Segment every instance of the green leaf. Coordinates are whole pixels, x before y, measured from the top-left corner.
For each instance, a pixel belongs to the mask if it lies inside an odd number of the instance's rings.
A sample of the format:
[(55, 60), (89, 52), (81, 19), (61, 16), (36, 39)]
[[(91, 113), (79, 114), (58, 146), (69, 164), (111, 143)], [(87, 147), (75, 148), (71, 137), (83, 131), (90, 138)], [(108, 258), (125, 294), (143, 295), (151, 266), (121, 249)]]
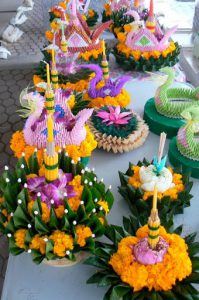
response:
[(18, 206), (14, 213), (13, 218), (14, 223), (15, 227), (20, 228), (27, 227), (27, 224), (30, 223), (29, 217), (27, 213), (24, 208), (20, 205), (18, 205)]
[(8, 232), (14, 233), (16, 230), (14, 223), (13, 218), (11, 217), (6, 227), (6, 232), (7, 232), (10, 233)]
[(103, 277), (107, 275), (106, 274), (102, 272), (98, 271), (100, 272), (98, 272), (93, 275), (87, 280), (87, 284), (91, 284), (96, 283), (97, 285), (99, 281), (103, 278), (105, 278)]
[(106, 269), (109, 268), (104, 260), (101, 259), (93, 256), (90, 257), (84, 261), (84, 264), (94, 266), (100, 268)]
[(16, 256), (24, 252), (25, 250), (20, 248), (16, 246), (14, 238), (9, 238), (9, 250), (12, 255)]
[(119, 284), (121, 282), (120, 278), (116, 275), (111, 275), (107, 274), (109, 275), (105, 275), (102, 279), (98, 281), (98, 286), (100, 287), (104, 287), (109, 286), (115, 284)]
[(196, 242), (192, 243), (189, 247), (189, 253), (190, 257), (194, 256), (199, 253), (199, 242)]
[(77, 222), (80, 223), (85, 223), (86, 220), (88, 220), (88, 215), (87, 215), (85, 210), (83, 206), (81, 205), (80, 205), (77, 212)]
[(34, 232), (33, 234), (32, 230), (29, 229), (26, 234), (25, 239), (25, 244), (28, 245), (30, 244), (34, 235)]
[(168, 291), (166, 292), (161, 292), (161, 294), (163, 297), (163, 299), (168, 300), (178, 300), (174, 293), (172, 291)]
[(35, 264), (39, 264), (43, 261), (44, 257), (40, 252), (36, 250), (33, 250), (32, 249), (31, 254), (33, 261)]
[(8, 211), (12, 211), (11, 212), (15, 211), (15, 210), (17, 206), (16, 199), (18, 192), (18, 184), (14, 184), (16, 185), (7, 185), (4, 191), (4, 197)]
[(32, 209), (33, 214), (35, 210), (36, 211), (41, 215), (42, 213), (41, 200), (37, 198), (34, 202)]
[(65, 213), (62, 219), (62, 227), (61, 227), (63, 231), (67, 231), (70, 227), (69, 221), (66, 214)]
[(199, 273), (195, 272), (192, 272), (192, 274), (190, 276), (183, 280), (183, 283), (199, 283)]
[(48, 227), (42, 220), (40, 216), (36, 216), (35, 219), (35, 228), (37, 232), (41, 234), (45, 234), (49, 232), (49, 228)]
[(93, 208), (94, 210), (95, 206), (92, 199), (92, 195), (90, 191), (87, 186), (84, 186), (84, 189), (82, 195), (82, 200), (83, 200), (85, 204), (85, 208), (87, 213), (91, 213), (92, 211)]
[(50, 228), (54, 229), (58, 229), (58, 225), (59, 225), (58, 221), (54, 208), (51, 208), (50, 213), (50, 219), (49, 224)]
[(111, 209), (114, 201), (114, 199), (113, 195), (110, 191), (109, 189), (106, 193), (104, 198), (105, 200), (108, 204), (109, 209)]
[(128, 184), (129, 176), (126, 175), (119, 171), (119, 173), (118, 171), (120, 180), (122, 187), (123, 185), (126, 186)]
[(199, 257), (194, 257), (191, 259), (192, 263), (192, 267), (193, 271), (199, 271)]
[(122, 296), (123, 297), (126, 294), (131, 290), (130, 286), (124, 284), (120, 284), (115, 286), (114, 286), (111, 293), (110, 300), (120, 300)]
[(192, 296), (191, 295), (186, 288), (186, 285), (185, 287), (181, 284), (179, 284), (173, 287), (174, 292), (180, 296), (181, 297), (180, 300), (182, 299), (183, 300), (193, 300)]
[(185, 240), (187, 244), (193, 243), (194, 242), (197, 235), (197, 233), (195, 232), (185, 237)]
[(22, 189), (18, 195), (17, 197), (17, 201), (18, 199), (22, 200), (23, 205), (26, 207), (27, 205), (28, 198), (28, 194), (26, 189)]
[(28, 164), (29, 164), (30, 173), (34, 174), (38, 174), (39, 170), (39, 165), (36, 152), (35, 152), (30, 156), (29, 160)]

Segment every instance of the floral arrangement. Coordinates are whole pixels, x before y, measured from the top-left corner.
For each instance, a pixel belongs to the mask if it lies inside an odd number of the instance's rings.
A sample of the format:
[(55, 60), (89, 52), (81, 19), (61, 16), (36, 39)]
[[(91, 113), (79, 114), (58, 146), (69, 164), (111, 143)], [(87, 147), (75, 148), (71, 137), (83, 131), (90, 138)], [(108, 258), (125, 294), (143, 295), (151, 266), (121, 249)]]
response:
[(127, 152), (141, 146), (144, 142), (148, 134), (148, 127), (140, 117), (130, 109), (122, 108), (119, 106), (116, 107), (112, 106), (105, 106), (95, 111), (89, 123), (91, 130), (93, 133), (98, 144), (98, 147), (108, 151), (113, 151), (114, 153), (121, 152)]
[[(58, 74), (58, 83), (60, 88), (65, 89), (69, 89), (73, 90), (77, 92), (82, 92), (88, 88), (89, 81), (92, 79), (93, 75), (92, 71), (88, 69), (79, 69), (78, 64), (76, 61), (76, 56), (69, 53), (65, 54), (61, 51), (56, 52), (56, 67)], [(33, 82), (38, 91), (43, 92), (45, 90), (37, 86), (42, 82), (47, 82), (46, 65), (45, 61), (51, 65), (52, 50), (43, 50), (44, 59), (39, 64), (35, 71), (33, 78)]]
[(59, 168), (58, 179), (52, 182), (47, 182), (44, 176), (43, 170), (44, 166), (40, 167), (38, 162), (36, 153), (32, 154), (28, 161), (23, 157), (19, 160), (15, 169), (12, 173), (6, 166), (3, 174), (0, 179), (1, 198), (0, 203), (0, 231), (8, 236), (9, 242), (9, 251), (14, 255), (18, 255), (23, 252), (31, 253), (33, 261), (37, 264), (41, 263), (44, 259), (48, 261), (64, 258), (70, 261), (75, 261), (81, 251), (94, 251), (95, 245), (95, 239), (104, 233), (106, 222), (106, 216), (111, 208), (113, 203), (113, 197), (109, 189), (107, 191), (104, 184), (98, 181), (94, 172), (84, 168), (81, 162), (74, 163), (63, 151), (59, 153)]
[[(119, 32), (124, 32), (126, 27), (127, 29), (128, 27), (127, 25), (131, 23), (135, 20), (133, 16), (126, 14), (128, 11), (128, 9), (124, 7), (114, 11), (111, 9), (111, 5), (109, 3), (105, 3), (103, 12), (102, 13), (102, 22), (106, 22), (110, 20), (112, 20), (112, 23), (109, 28), (110, 28), (110, 30), (115, 36), (116, 37)], [(148, 10), (146, 9), (144, 9), (139, 12), (139, 13), (141, 20), (146, 20), (148, 16)]]
[[(54, 100), (49, 102), (53, 105), (53, 111), (51, 111), (54, 121), (54, 133), (55, 145), (57, 145), (57, 150), (61, 149), (65, 149), (68, 154), (75, 162), (80, 158), (87, 162), (93, 150), (96, 148), (97, 144), (93, 135), (86, 124), (86, 122), (92, 114), (93, 110), (88, 108), (81, 110), (75, 115), (72, 112), (67, 103), (70, 99), (71, 95), (71, 91), (65, 91), (58, 89), (54, 94), (50, 94), (50, 99)], [(45, 94), (45, 97), (41, 96), (38, 92), (26, 93), (22, 93), (21, 98), (22, 109), (19, 111), (22, 117), (27, 118), (23, 131), (18, 131), (12, 135), (10, 144), (15, 156), (19, 158), (24, 155), (27, 161), (37, 148), (37, 155), (40, 165), (43, 163), (42, 159), (44, 150), (47, 144), (47, 139), (46, 139), (48, 131), (47, 129), (48, 111), (48, 94)]]
[(88, 26), (91, 27), (95, 26), (97, 23), (99, 17), (98, 13), (94, 10), (92, 9), (88, 9), (88, 11), (86, 15), (85, 14), (85, 19), (87, 23)]
[[(97, 143), (94, 138), (94, 136), (91, 132), (88, 126), (86, 126), (86, 137), (84, 141), (78, 146), (79, 145), (66, 145), (65, 150), (69, 157), (73, 159), (76, 163), (81, 157), (81, 161), (86, 164), (87, 164), (91, 155), (93, 150), (97, 147)], [(31, 146), (27, 144), (24, 138), (24, 134), (23, 131), (16, 131), (12, 136), (10, 143), (10, 147), (13, 152), (15, 157), (20, 158), (23, 156), (25, 157), (26, 161), (28, 161), (30, 157), (35, 151), (35, 146)], [(40, 165), (42, 165), (43, 161), (43, 156), (44, 150), (43, 148), (41, 149), (36, 149), (36, 154)], [(56, 150), (60, 152), (60, 147), (56, 145)]]
[[(87, 13), (83, 15), (83, 17), (89, 27), (91, 27), (95, 26), (99, 17), (98, 13), (94, 10), (89, 8)], [(51, 28), (56, 29), (56, 23), (54, 21), (55, 19), (60, 18), (61, 18), (61, 14), (58, 10), (54, 10), (49, 12), (50, 20), (50, 22)], [(65, 10), (67, 10), (67, 4), (64, 2), (59, 2), (58, 6), (60, 6)], [(66, 13), (66, 18), (68, 18), (68, 16)]]
[(114, 47), (113, 51), (117, 61), (125, 70), (150, 71), (156, 71), (165, 66), (172, 66), (176, 64), (178, 60), (178, 56), (180, 52), (180, 49), (178, 43), (170, 41), (168, 48), (162, 51), (147, 51), (143, 52), (139, 50), (133, 50), (127, 46), (126, 47), (125, 40), (126, 42), (126, 37), (130, 29), (127, 24), (124, 28), (125, 32), (118, 32), (117, 36), (119, 43)]
[[(124, 84), (130, 80), (132, 78), (129, 76), (121, 76), (115, 80), (110, 78), (108, 73), (108, 78), (105, 80), (104, 76), (106, 76), (102, 70), (102, 68), (97, 65), (91, 64), (87, 64), (89, 65), (82, 65), (81, 68), (88, 68), (94, 71), (95, 75), (91, 80), (88, 88), (88, 92), (84, 94), (84, 100), (90, 102), (89, 105), (91, 107), (98, 107), (98, 108), (105, 105), (109, 105), (125, 107), (129, 104), (130, 100), (130, 96), (129, 95), (123, 88)], [(107, 71), (108, 69), (108, 62), (104, 61), (107, 65)]]
[(157, 248), (151, 249), (148, 243), (150, 232), (149, 225), (141, 226), (138, 220), (132, 217), (129, 219), (123, 217), (124, 228), (112, 225), (106, 229), (106, 236), (110, 241), (110, 243), (98, 243), (94, 255), (85, 261), (86, 264), (94, 266), (99, 269), (93, 276), (88, 279), (87, 284), (96, 283), (99, 287), (103, 286), (110, 287), (103, 298), (109, 300), (113, 299), (117, 300), (122, 299), (128, 300), (135, 299), (160, 299), (164, 300), (171, 299), (183, 299), (185, 295), (190, 299), (197, 298), (199, 293), (193, 284), (199, 283), (198, 268), (198, 258), (199, 248), (198, 243), (194, 242), (196, 234), (191, 234), (184, 238), (180, 236), (183, 227), (180, 227), (171, 233), (166, 232), (164, 227), (160, 225), (159, 232), (159, 240)]
[(179, 214), (183, 213), (185, 207), (190, 206), (190, 200), (192, 196), (190, 192), (193, 183), (189, 181), (189, 174), (182, 174), (181, 168), (176, 169), (168, 168), (162, 166), (161, 171), (157, 172), (155, 161), (152, 164), (145, 159), (143, 161), (139, 161), (137, 165), (129, 163), (129, 169), (124, 173), (119, 171), (121, 186), (119, 186), (119, 192), (127, 202), (132, 213), (145, 221), (149, 213), (153, 196), (154, 185), (158, 184), (159, 188), (158, 193), (158, 203), (159, 213), (163, 223), (167, 222), (167, 218), (171, 219), (173, 214)]

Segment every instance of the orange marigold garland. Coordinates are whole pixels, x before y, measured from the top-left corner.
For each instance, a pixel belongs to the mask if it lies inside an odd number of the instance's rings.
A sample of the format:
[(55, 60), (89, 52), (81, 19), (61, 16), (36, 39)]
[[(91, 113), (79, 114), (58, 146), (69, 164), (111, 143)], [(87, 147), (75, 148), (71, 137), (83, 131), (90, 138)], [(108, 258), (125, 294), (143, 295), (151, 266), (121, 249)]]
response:
[(84, 169), (83, 165), (79, 160), (76, 162), (66, 155), (66, 150), (59, 152), (58, 167), (58, 178), (50, 183), (46, 179), (46, 166), (39, 166), (37, 155), (34, 152), (28, 159), (23, 155), (19, 160), (15, 169), (11, 172), (6, 165), (3, 175), (0, 179), (1, 183), (0, 190), (1, 195), (0, 202), (0, 231), (9, 237), (9, 250), (14, 255), (18, 255), (24, 251), (30, 253), (34, 262), (38, 264), (44, 260), (46, 263), (58, 260), (57, 264), (62, 263), (60, 259), (64, 258), (64, 262), (68, 265), (83, 258), (82, 251), (94, 251), (95, 247), (95, 238), (100, 237), (104, 232), (106, 225), (106, 217), (110, 210), (114, 200), (110, 190), (105, 187), (104, 183), (98, 182), (96, 174), (88, 168)]
[[(194, 242), (196, 234), (191, 234), (184, 239), (179, 234), (182, 230), (181, 226), (172, 233), (167, 233), (164, 227), (161, 226), (159, 230), (160, 237), (164, 240), (168, 247), (163, 257), (161, 262), (150, 264), (143, 264), (137, 260), (137, 255), (134, 248), (142, 241), (148, 238), (149, 230), (147, 225), (140, 227), (139, 221), (133, 218), (130, 219), (124, 218), (124, 228), (111, 225), (106, 229), (106, 235), (111, 243), (99, 243), (99, 248), (96, 249), (94, 256), (87, 259), (85, 263), (94, 266), (98, 265), (98, 272), (88, 279), (87, 283), (96, 283), (100, 286), (102, 284), (110, 287), (105, 296), (106, 300), (117, 299), (123, 299), (127, 300), (136, 299), (163, 299), (161, 300), (174, 299), (179, 300), (183, 299), (185, 294), (188, 298), (193, 299), (192, 296), (198, 297), (199, 293), (192, 284), (199, 283), (198, 265), (199, 261), (198, 255), (199, 251), (199, 244)], [(161, 251), (158, 247), (155, 251)]]
[[(92, 152), (97, 146), (97, 144), (92, 133), (90, 131), (88, 127), (86, 127), (87, 132), (87, 136), (85, 140), (82, 142), (80, 146), (71, 145), (67, 145), (65, 149), (69, 156), (70, 157), (76, 162), (77, 162), (79, 157), (90, 157)], [(24, 155), (26, 159), (26, 161), (28, 161), (30, 157), (34, 152), (36, 147), (27, 145), (24, 138), (23, 131), (16, 131), (12, 136), (10, 143), (10, 147), (13, 152), (15, 157), (20, 158)], [(42, 165), (43, 159), (43, 149), (38, 149), (37, 152), (37, 156), (39, 163), (39, 165)], [(58, 151), (59, 149), (57, 146), (56, 150)]]

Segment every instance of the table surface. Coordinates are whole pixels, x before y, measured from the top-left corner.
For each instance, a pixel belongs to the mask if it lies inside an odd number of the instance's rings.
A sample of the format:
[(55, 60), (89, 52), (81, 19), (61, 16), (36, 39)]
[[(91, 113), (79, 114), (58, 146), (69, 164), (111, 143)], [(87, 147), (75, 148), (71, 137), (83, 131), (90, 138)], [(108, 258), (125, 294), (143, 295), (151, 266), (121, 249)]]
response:
[[(102, 300), (106, 290), (105, 288), (99, 288), (94, 285), (86, 285), (86, 280), (94, 273), (95, 268), (81, 264), (66, 268), (56, 268), (48, 266), (42, 264), (38, 266), (33, 263), (29, 254), (23, 254), (16, 257), (10, 255), (6, 275), (2, 297), (2, 300), (66, 300), (72, 300), (76, 299), (81, 300)], [(129, 161), (136, 163), (144, 157), (151, 160), (158, 150), (159, 137), (151, 133), (143, 146), (131, 152), (123, 154), (116, 154), (108, 153), (102, 150), (95, 150), (91, 158), (90, 167), (95, 167), (99, 179), (103, 177), (107, 186), (112, 185), (112, 191), (115, 197), (115, 202), (113, 208), (110, 213), (108, 219), (110, 223), (120, 225), (122, 224), (122, 217), (130, 215), (126, 204), (117, 191), (119, 183), (118, 170), (126, 171)], [(126, 84), (125, 88), (131, 95), (132, 100), (130, 106), (136, 111), (142, 115), (145, 102), (150, 98), (154, 96), (158, 83), (148, 79), (142, 80), (134, 80)], [(196, 196), (199, 191), (198, 180), (193, 180), (194, 182), (192, 193), (195, 197), (192, 200), (191, 207), (185, 209), (184, 215), (180, 215), (175, 218), (176, 224), (184, 224), (186, 233), (199, 230), (199, 210)], [(165, 154), (167, 150), (169, 141), (167, 140)]]

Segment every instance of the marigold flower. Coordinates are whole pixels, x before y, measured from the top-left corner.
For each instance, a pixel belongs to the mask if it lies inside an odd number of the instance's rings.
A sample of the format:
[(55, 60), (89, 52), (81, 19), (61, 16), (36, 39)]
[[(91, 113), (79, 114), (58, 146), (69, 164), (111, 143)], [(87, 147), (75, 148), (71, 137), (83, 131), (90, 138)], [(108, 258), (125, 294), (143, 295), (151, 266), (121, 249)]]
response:
[(53, 250), (54, 254), (55, 254), (60, 257), (64, 257), (66, 255), (66, 251), (68, 250), (72, 250), (74, 247), (73, 243), (73, 239), (71, 235), (65, 234), (65, 232), (62, 232), (58, 230), (55, 230), (49, 237), (53, 242), (54, 240), (54, 246)]
[(55, 213), (57, 217), (57, 218), (62, 219), (64, 215), (64, 209), (65, 209), (63, 205), (59, 205), (56, 209), (55, 207)]
[(124, 43), (126, 39), (126, 35), (122, 32), (119, 32), (117, 35), (117, 39), (122, 43)]
[(164, 238), (167, 242), (169, 244), (169, 248), (162, 262), (157, 264), (151, 265), (143, 265), (134, 260), (134, 254), (133, 256), (132, 246), (138, 243), (140, 239), (148, 236), (148, 224), (138, 229), (135, 237), (131, 236), (122, 239), (118, 245), (118, 249), (116, 253), (113, 254), (109, 262), (109, 263), (113, 268), (116, 273), (120, 276), (122, 281), (130, 285), (134, 290), (136, 292), (146, 288), (150, 291), (153, 289), (157, 291), (166, 291), (171, 290), (176, 283), (176, 281), (181, 281), (192, 273), (192, 268), (191, 261), (188, 254), (188, 248), (184, 240), (179, 235), (173, 234), (168, 234), (162, 225), (160, 228), (160, 236)]
[(108, 202), (107, 204), (107, 202), (101, 199), (101, 200), (98, 201), (97, 204), (102, 207), (106, 214), (110, 213), (109, 212)]
[(18, 247), (22, 249), (25, 249), (25, 242), (24, 244), (25, 238), (27, 231), (26, 229), (20, 229), (16, 231), (14, 235), (15, 241), (15, 242), (17, 246)]
[(132, 28), (130, 24), (125, 24), (124, 27), (125, 32), (130, 32)]
[(46, 251), (46, 242), (43, 240), (48, 237), (46, 236), (39, 236), (39, 234), (38, 234), (33, 237), (29, 246), (30, 249), (39, 250), (42, 255), (44, 255)]
[[(169, 189), (163, 193), (158, 192), (158, 199), (160, 200), (164, 197), (168, 196), (172, 199), (170, 200), (177, 200), (178, 198), (178, 194), (183, 191), (184, 191), (185, 187), (183, 183), (183, 179), (181, 174), (174, 173), (173, 169), (171, 168), (169, 168), (169, 169), (173, 175), (173, 182), (175, 185), (174, 187)], [(128, 183), (132, 185), (135, 189), (140, 188), (142, 184), (140, 180), (139, 173), (140, 167), (138, 166), (133, 166), (132, 169), (134, 173), (133, 176), (129, 177), (129, 179)], [(153, 196), (153, 192), (144, 191), (143, 200), (147, 200), (151, 197)]]
[(92, 232), (90, 228), (84, 225), (77, 225), (76, 230), (77, 239), (77, 243), (81, 246), (79, 247), (84, 247), (86, 244), (87, 237), (88, 238), (92, 236)]

